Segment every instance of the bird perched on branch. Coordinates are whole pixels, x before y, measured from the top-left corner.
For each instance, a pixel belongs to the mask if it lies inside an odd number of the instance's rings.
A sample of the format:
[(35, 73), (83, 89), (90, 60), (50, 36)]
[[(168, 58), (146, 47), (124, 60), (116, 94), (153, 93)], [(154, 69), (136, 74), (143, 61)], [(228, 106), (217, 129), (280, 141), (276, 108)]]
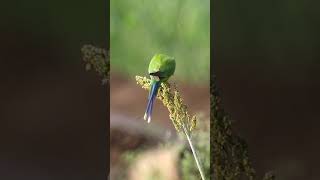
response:
[(147, 120), (149, 124), (150, 123), (154, 100), (156, 99), (157, 93), (159, 88), (161, 84), (161, 82), (165, 82), (174, 74), (175, 70), (176, 63), (174, 58), (163, 54), (157, 54), (155, 55), (154, 55), (150, 62), (148, 70), (151, 80), (151, 85), (149, 93), (148, 101), (147, 106), (144, 117), (144, 120)]

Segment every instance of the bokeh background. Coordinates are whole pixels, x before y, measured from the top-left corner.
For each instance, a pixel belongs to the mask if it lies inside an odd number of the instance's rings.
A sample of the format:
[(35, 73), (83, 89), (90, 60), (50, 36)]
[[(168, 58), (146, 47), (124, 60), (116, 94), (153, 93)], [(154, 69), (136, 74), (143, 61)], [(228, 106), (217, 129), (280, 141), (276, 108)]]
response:
[(213, 67), (212, 71), (216, 75), (219, 87), (222, 93), (225, 108), (234, 120), (237, 131), (248, 141), (251, 158), (260, 176), (270, 170), (274, 170), (278, 179), (284, 180), (319, 179), (319, 159), (320, 144), (317, 138), (320, 136), (319, 125), (319, 88), (320, 67), (319, 60), (320, 55), (319, 46), (320, 38), (319, 34), (320, 26), (319, 21), (320, 13), (318, 9), (320, 2), (312, 1), (290, 1), (286, 0), (274, 1), (248, 1), (215, 1), (213, 9)]
[(117, 1), (111, 0), (110, 31), (110, 35), (112, 47), (112, 71), (121, 73), (127, 76), (131, 77), (139, 74), (146, 73), (148, 64), (152, 56), (156, 53), (164, 53), (175, 57), (178, 65), (175, 76), (179, 79), (187, 81), (192, 81), (200, 84), (209, 80), (210, 54), (210, 25), (209, 0), (203, 0), (196, 2), (189, 0), (179, 0), (175, 1), (165, 0), (160, 2), (143, 0), (133, 1), (123, 0)]
[[(181, 0), (173, 1), (167, 0), (161, 1), (151, 0), (153, 1), (141, 0), (134, 1), (126, 0), (111, 0), (110, 5), (110, 37), (111, 59), (111, 99), (110, 103), (111, 113), (110, 119), (111, 133), (111, 177), (115, 179), (120, 179), (121, 173), (125, 173), (126, 168), (122, 161), (123, 154), (129, 151), (146, 150), (154, 148), (160, 144), (175, 139), (176, 133), (172, 124), (168, 117), (168, 111), (158, 99), (155, 104), (152, 122), (148, 125), (143, 119), (147, 101), (148, 92), (136, 84), (135, 77), (136, 75), (149, 77), (147, 72), (149, 63), (153, 55), (157, 53), (163, 53), (175, 57), (177, 66), (175, 74), (169, 81), (176, 82), (179, 89), (185, 102), (189, 107), (190, 113), (199, 115), (200, 122), (208, 120), (209, 114), (210, 33), (210, 0), (195, 1), (191, 0)], [(163, 167), (169, 166), (170, 162), (166, 162), (162, 160), (157, 164)], [(147, 178), (141, 173), (137, 172), (139, 178)], [(151, 157), (160, 157), (155, 151)], [(134, 179), (134, 174), (129, 178)]]
[(103, 0), (96, 1), (78, 0), (65, 1), (61, 0), (47, 1), (34, 0), (26, 1), (1, 1), (0, 22), (0, 58), (1, 62), (0, 83), (0, 179), (5, 180), (70, 180), (74, 179), (81, 180), (106, 180), (108, 160), (107, 136), (109, 109), (108, 88), (102, 85), (98, 76), (93, 72), (86, 72), (82, 62), (80, 49), (83, 44), (91, 43), (101, 47), (107, 47), (108, 36), (107, 7), (107, 2)]

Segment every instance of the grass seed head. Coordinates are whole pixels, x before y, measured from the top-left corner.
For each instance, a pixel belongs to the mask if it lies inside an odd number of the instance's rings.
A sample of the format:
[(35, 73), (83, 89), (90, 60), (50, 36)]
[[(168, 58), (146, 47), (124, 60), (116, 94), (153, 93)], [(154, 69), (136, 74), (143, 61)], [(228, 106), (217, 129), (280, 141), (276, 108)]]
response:
[[(189, 115), (187, 105), (183, 104), (183, 100), (179, 91), (178, 91), (176, 86), (168, 83), (169, 82), (162, 82), (157, 95), (158, 99), (162, 101), (163, 105), (168, 109), (169, 113), (169, 117), (173, 124), (175, 128), (178, 132), (180, 132), (184, 125), (188, 131), (191, 132), (196, 127), (196, 123), (197, 119), (196, 116), (191, 116)], [(142, 88), (149, 90), (150, 86), (151, 80), (145, 77), (137, 76), (136, 77), (137, 84), (138, 84), (142, 86)]]
[(109, 80), (110, 64), (109, 57), (109, 53), (104, 49), (96, 47), (92, 45), (84, 45), (81, 49), (83, 61), (85, 62), (85, 67), (87, 71), (93, 69), (104, 79), (101, 81), (105, 82), (108, 82)]

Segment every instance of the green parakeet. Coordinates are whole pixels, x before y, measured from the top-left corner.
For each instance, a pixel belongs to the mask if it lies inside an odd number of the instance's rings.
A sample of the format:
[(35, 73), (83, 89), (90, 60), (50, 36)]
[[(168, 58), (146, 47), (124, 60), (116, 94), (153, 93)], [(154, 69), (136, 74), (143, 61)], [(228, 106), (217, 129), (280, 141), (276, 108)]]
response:
[(157, 54), (155, 55), (154, 55), (150, 62), (148, 70), (151, 80), (151, 86), (149, 94), (147, 106), (144, 117), (144, 120), (147, 120), (149, 124), (150, 123), (154, 100), (156, 99), (157, 93), (160, 86), (161, 82), (166, 82), (169, 78), (171, 76), (174, 74), (175, 70), (176, 63), (174, 58), (163, 54)]

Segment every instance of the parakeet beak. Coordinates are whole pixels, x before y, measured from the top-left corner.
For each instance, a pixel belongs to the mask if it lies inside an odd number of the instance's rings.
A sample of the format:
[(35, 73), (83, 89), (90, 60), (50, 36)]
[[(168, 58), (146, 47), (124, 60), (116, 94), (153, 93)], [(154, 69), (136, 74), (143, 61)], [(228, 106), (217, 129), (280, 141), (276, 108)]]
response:
[(157, 76), (151, 76), (155, 79), (153, 80), (160, 81), (160, 78)]
[(159, 81), (160, 81), (161, 77), (160, 79), (160, 72), (159, 71), (151, 73), (148, 74), (154, 78), (154, 80)]

